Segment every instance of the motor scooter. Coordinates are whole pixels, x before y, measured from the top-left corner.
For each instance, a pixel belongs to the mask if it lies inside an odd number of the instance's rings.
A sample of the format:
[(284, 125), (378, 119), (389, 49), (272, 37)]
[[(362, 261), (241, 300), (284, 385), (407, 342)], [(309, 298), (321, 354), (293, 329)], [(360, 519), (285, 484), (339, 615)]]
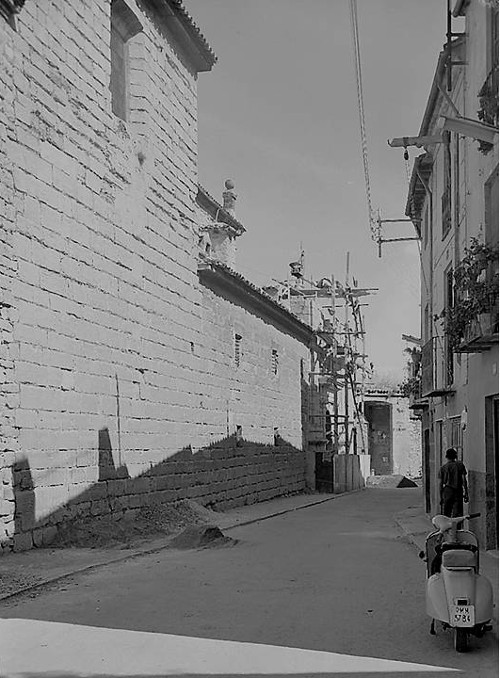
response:
[(480, 517), (480, 512), (468, 515), (450, 518), (443, 515), (436, 515), (431, 521), (437, 529), (426, 537), (426, 550), (420, 554), (427, 564), (426, 612), (432, 618), (430, 633), (436, 635), (435, 621), (440, 621), (444, 629), (454, 629), (454, 648), (459, 652), (465, 652), (468, 647), (469, 636), (482, 637), (485, 632), (492, 629), (489, 623), (493, 615), (493, 592), (491, 584), (487, 578), (479, 573), (479, 550), (477, 538), (471, 531), (461, 528), (460, 524), (465, 520)]

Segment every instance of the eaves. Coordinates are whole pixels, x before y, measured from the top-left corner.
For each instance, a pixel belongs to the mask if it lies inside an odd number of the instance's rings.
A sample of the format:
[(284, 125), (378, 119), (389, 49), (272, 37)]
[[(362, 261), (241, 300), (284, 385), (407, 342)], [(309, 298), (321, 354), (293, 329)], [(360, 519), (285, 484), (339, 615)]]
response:
[[(429, 129), (435, 113), (438, 102), (440, 96), (442, 96), (439, 88), (442, 84), (444, 78), (446, 65), (448, 60), (448, 53), (447, 49), (443, 49), (440, 53), (430, 92), (419, 133), (419, 137), (429, 134)], [(461, 36), (452, 42), (452, 54), (463, 45), (465, 41), (465, 37)]]
[(199, 185), (196, 198), (196, 202), (214, 221), (223, 223), (231, 228), (235, 235), (239, 236), (246, 232), (246, 230), (242, 224), (236, 219), (206, 191), (203, 187)]
[(271, 321), (310, 348), (315, 342), (315, 334), (313, 329), (268, 296), (242, 276), (223, 264), (213, 260), (206, 259), (198, 263), (198, 275), (201, 282), (220, 289), (253, 309), (256, 314)]
[(198, 72), (210, 71), (217, 60), (217, 57), (184, 6), (182, 0), (143, 0), (146, 5), (152, 7), (161, 24), (171, 36), (194, 69)]

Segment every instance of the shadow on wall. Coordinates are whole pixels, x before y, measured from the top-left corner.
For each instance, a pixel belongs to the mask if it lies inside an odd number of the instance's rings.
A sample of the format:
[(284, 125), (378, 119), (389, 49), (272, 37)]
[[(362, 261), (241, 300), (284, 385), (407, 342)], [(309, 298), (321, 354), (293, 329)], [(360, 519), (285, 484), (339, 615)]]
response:
[(189, 445), (135, 478), (131, 478), (125, 464), (115, 466), (109, 432), (106, 427), (98, 431), (98, 480), (84, 491), (40, 520), (36, 520), (36, 492), (28, 460), (22, 459), (11, 467), (15, 507), (14, 516), (14, 535), (0, 542), (1, 552), (7, 550), (19, 551), (50, 544), (57, 535), (58, 527), (75, 519), (91, 516), (95, 518), (111, 514), (132, 517), (143, 507), (187, 499), (192, 499), (209, 508), (225, 509), (266, 500), (280, 495), (300, 492), (305, 489), (305, 453), (278, 437), (272, 446), (245, 440), (238, 434), (222, 439), (194, 453)]

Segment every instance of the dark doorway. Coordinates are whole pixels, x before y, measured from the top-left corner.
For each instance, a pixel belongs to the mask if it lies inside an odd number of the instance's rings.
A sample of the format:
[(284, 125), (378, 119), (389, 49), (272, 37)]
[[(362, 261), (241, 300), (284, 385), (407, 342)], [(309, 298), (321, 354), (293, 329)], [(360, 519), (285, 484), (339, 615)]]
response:
[(322, 493), (333, 493), (333, 465), (332, 460), (325, 460), (322, 452), (317, 452), (315, 456), (315, 469), (316, 491)]
[(423, 450), (424, 457), (423, 470), (424, 493), (425, 503), (425, 509), (426, 513), (431, 513), (431, 495), (430, 472), (430, 432), (428, 428), (424, 429)]
[(499, 541), (499, 522), (498, 518), (499, 498), (499, 402), (498, 396), (494, 396), (485, 398), (485, 434), (486, 438), (485, 442), (486, 454), (486, 547), (489, 549), (497, 549)]
[(390, 475), (393, 473), (392, 446), (392, 408), (390, 404), (385, 402), (367, 402), (365, 405), (365, 416), (368, 422), (368, 450), (371, 457), (371, 468), (375, 475)]

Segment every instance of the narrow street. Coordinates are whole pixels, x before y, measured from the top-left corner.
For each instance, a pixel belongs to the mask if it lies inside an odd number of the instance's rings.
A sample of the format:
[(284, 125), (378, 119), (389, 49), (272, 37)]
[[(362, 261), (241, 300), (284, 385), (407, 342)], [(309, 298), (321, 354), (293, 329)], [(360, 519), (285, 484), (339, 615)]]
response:
[(392, 516), (419, 502), (421, 489), (367, 490), (227, 532), (238, 544), (192, 551), (168, 550), (105, 567), (62, 581), (42, 591), (3, 602), (0, 611), (3, 645), (0, 675), (6, 677), (82, 677), (223, 676), (254, 675), (283, 676), (401, 675), (424, 676), (459, 674), (441, 669), (459, 669), (466, 678), (498, 676), (497, 631), (480, 640), (473, 639), (468, 654), (456, 654), (449, 631), (430, 636), (424, 601), (425, 570), (416, 550), (400, 533)]

